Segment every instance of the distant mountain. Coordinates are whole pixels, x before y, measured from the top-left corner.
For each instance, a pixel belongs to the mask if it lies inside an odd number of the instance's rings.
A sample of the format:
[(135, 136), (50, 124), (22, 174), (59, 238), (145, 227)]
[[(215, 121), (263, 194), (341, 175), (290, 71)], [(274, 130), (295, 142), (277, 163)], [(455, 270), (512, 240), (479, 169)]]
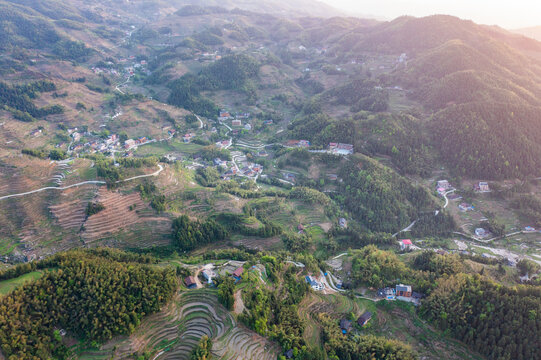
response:
[(520, 34), (531, 38), (536, 40), (541, 41), (541, 26), (538, 26), (534, 27), (525, 28), (510, 30), (514, 33)]
[(287, 17), (296, 16), (332, 17), (337, 16), (346, 16), (344, 12), (317, 0), (227, 0), (181, 0), (171, 2), (176, 6), (181, 4), (192, 5), (197, 5), (203, 7), (215, 6), (230, 9), (237, 8), (262, 13), (278, 15)]
[(422, 18), (404, 17), (371, 26), (360, 27), (343, 36), (333, 39), (332, 52), (338, 56), (359, 57), (367, 51), (392, 55), (407, 54), (407, 65), (397, 66), (387, 81), (387, 85), (392, 86), (399, 84), (409, 91), (409, 97), (423, 104), (434, 115), (427, 125), (433, 138), (433, 144), (440, 152), (441, 157), (461, 175), (485, 178), (518, 177), (528, 174), (536, 174), (541, 166), (541, 146), (537, 145), (540, 133), (531, 130), (541, 126), (541, 65), (537, 59), (541, 53), (541, 42), (497, 28), (479, 25), (450, 16), (439, 15)]

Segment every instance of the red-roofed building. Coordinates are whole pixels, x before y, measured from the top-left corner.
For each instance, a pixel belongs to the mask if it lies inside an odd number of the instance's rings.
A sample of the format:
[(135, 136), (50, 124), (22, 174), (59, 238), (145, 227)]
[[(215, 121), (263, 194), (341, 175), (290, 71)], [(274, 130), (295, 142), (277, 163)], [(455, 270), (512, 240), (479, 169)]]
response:
[(405, 240), (400, 240), (400, 249), (403, 250), (407, 250), (411, 248), (412, 243), (410, 239), (403, 239)]
[(232, 273), (232, 275), (235, 279), (240, 280), (242, 274), (244, 270), (243, 266), (238, 268)]

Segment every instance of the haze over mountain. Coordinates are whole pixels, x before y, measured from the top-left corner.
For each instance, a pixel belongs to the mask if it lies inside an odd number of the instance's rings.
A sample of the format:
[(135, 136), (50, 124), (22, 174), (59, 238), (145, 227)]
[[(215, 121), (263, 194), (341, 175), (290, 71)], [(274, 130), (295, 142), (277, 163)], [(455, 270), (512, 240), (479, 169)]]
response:
[(519, 34), (541, 41), (541, 26), (538, 26), (534, 27), (525, 28), (510, 30), (513, 32)]

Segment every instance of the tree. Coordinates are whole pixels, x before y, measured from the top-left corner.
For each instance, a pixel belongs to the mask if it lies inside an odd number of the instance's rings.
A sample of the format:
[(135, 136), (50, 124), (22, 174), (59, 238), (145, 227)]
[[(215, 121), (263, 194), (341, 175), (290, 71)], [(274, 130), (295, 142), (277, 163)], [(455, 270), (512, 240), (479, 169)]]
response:
[(221, 282), (218, 286), (218, 298), (221, 303), (229, 310), (233, 309), (235, 298), (234, 300), (235, 280), (231, 277), (227, 275)]
[(211, 359), (212, 355), (211, 353), (212, 349), (212, 340), (206, 335), (204, 335), (199, 342), (197, 346), (192, 352), (190, 359), (193, 360), (207, 360)]

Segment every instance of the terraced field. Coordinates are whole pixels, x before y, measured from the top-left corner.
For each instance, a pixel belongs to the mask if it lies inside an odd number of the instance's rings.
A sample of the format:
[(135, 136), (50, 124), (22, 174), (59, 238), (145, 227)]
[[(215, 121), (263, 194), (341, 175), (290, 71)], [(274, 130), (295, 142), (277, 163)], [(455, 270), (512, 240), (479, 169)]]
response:
[(133, 354), (146, 352), (152, 354), (152, 359), (189, 359), (191, 352), (203, 335), (207, 335), (213, 339), (213, 353), (217, 358), (235, 360), (274, 360), (280, 350), (278, 346), (237, 323), (227, 310), (218, 303), (215, 290), (200, 289), (187, 291), (179, 294), (172, 300), (162, 312), (147, 317), (131, 336), (117, 339), (106, 344), (99, 350), (91, 350), (79, 352), (79, 359), (99, 359), (103, 358), (126, 359), (131, 359)]
[(57, 204), (49, 206), (49, 209), (54, 217), (62, 228), (69, 231), (74, 231), (78, 232), (86, 219), (86, 212), (85, 212), (88, 202), (94, 198), (98, 188), (97, 187), (78, 188), (74, 188), (67, 190), (62, 193), (62, 197), (64, 200)]
[(130, 211), (129, 207), (135, 205), (135, 209), (144, 209), (148, 206), (142, 200), (139, 193), (133, 193), (129, 195), (123, 195), (119, 192), (110, 191), (104, 188), (100, 188), (96, 201), (101, 203), (105, 206), (104, 210), (88, 218), (84, 225), (85, 230), (82, 236), (86, 242), (91, 243), (97, 240), (107, 234), (113, 233), (125, 228), (138, 222), (139, 220), (138, 212), (134, 210)]
[(344, 317), (346, 314), (355, 313), (357, 317), (364, 311), (364, 307), (359, 305), (358, 301), (353, 300), (338, 294), (323, 295), (318, 293), (311, 293), (304, 298), (299, 307), (299, 315), (305, 322), (306, 326), (304, 334), (304, 339), (311, 344), (320, 344), (320, 328), (317, 322), (317, 315), (320, 313), (326, 313), (337, 319)]

